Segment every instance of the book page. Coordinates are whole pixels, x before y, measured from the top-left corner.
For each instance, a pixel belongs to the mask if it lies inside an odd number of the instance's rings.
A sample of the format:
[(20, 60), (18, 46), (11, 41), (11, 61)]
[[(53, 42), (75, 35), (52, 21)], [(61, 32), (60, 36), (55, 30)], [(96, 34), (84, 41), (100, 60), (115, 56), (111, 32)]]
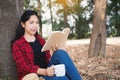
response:
[(61, 49), (65, 47), (66, 46), (66, 42), (68, 37), (68, 35), (70, 31), (70, 29), (68, 28), (66, 28), (62, 31), (55, 31), (51, 33), (46, 42), (41, 51), (43, 52), (44, 51), (48, 50), (52, 50), (52, 46), (57, 44), (58, 45), (58, 49)]

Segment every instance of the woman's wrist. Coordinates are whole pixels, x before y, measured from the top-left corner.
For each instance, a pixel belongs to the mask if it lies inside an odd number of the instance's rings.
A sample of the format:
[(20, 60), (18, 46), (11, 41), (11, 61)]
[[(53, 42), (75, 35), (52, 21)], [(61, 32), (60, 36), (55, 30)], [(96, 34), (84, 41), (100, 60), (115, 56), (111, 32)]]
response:
[(47, 76), (47, 69), (38, 68), (37, 73), (38, 75), (42, 75)]
[(45, 69), (45, 76), (48, 76), (47, 71), (47, 69)]

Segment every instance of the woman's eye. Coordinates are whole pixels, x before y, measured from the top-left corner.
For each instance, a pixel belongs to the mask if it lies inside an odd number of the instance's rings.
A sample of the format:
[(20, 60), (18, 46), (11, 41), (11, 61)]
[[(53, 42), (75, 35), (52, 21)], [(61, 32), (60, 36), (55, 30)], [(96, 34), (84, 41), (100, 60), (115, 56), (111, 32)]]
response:
[(35, 22), (31, 21), (30, 20), (30, 24), (33, 24)]
[(36, 24), (39, 24), (39, 22), (36, 22)]

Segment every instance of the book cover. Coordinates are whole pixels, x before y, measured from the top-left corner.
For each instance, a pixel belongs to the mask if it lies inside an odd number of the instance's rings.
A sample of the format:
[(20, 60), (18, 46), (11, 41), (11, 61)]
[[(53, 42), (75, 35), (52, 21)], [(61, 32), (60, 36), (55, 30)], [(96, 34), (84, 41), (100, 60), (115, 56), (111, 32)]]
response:
[(53, 31), (48, 38), (46, 42), (41, 51), (43, 52), (47, 50), (52, 50), (52, 46), (57, 44), (58, 45), (58, 49), (62, 49), (66, 46), (66, 42), (70, 31), (70, 28), (66, 28), (61, 31)]

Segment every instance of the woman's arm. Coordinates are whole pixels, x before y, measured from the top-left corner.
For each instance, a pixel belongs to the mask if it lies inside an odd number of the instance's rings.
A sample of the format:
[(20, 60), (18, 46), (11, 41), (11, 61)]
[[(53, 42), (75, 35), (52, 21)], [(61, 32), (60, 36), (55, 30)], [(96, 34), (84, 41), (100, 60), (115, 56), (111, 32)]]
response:
[(48, 67), (47, 69), (39, 68), (38, 67), (37, 74), (47, 76), (54, 76), (54, 67), (52, 66)]
[(12, 52), (13, 58), (16, 63), (17, 67), (19, 71), (19, 72), (23, 72), (24, 71), (26, 73), (36, 73), (39, 67), (40, 66), (37, 66), (33, 64), (27, 63), (29, 62), (25, 60), (25, 57), (21, 51), (19, 46), (15, 43), (16, 44), (13, 44), (12, 48)]

